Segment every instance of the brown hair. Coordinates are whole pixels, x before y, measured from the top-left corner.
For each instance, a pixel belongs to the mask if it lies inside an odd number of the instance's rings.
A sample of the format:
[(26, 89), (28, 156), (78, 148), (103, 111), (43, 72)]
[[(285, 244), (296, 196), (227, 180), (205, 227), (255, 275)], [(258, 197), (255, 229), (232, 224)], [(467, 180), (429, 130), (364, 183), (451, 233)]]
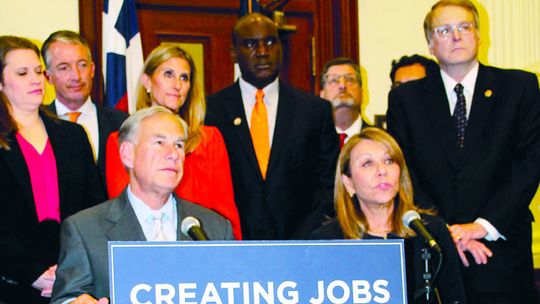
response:
[[(6, 58), (8, 53), (12, 51), (21, 49), (23, 50), (28, 49), (34, 51), (39, 59), (40, 55), (39, 50), (37, 46), (27, 39), (15, 36), (0, 36), (0, 83), (4, 84), (4, 69), (6, 65)], [(11, 107), (4, 93), (0, 91), (0, 148), (8, 150), (10, 149), (8, 136), (13, 132), (18, 130), (17, 124), (11, 113)]]
[(394, 208), (391, 220), (392, 232), (401, 237), (410, 237), (415, 235), (413, 231), (406, 227), (402, 222), (402, 217), (405, 212), (409, 210), (420, 210), (414, 206), (412, 184), (402, 151), (393, 137), (381, 129), (375, 128), (365, 128), (358, 134), (353, 136), (344, 146), (340, 154), (336, 171), (334, 202), (338, 221), (346, 239), (361, 239), (369, 229), (369, 225), (367, 219), (356, 202), (352, 198), (347, 191), (342, 180), (342, 174), (351, 178), (350, 156), (353, 149), (357, 144), (365, 140), (370, 140), (382, 144), (386, 147), (391, 158), (400, 167), (399, 189), (396, 197), (394, 201)]
[(164, 43), (155, 48), (148, 56), (144, 64), (136, 91), (137, 100), (136, 107), (137, 110), (144, 108), (150, 107), (152, 103), (151, 97), (143, 85), (142, 78), (143, 73), (149, 76), (153, 74), (159, 65), (171, 58), (181, 58), (187, 61), (190, 67), (190, 89), (186, 100), (180, 109), (178, 114), (188, 124), (189, 134), (185, 149), (186, 153), (193, 151), (201, 141), (202, 134), (201, 129), (204, 123), (206, 108), (205, 98), (201, 81), (198, 77), (194, 62), (190, 54), (175, 44), (169, 43)]

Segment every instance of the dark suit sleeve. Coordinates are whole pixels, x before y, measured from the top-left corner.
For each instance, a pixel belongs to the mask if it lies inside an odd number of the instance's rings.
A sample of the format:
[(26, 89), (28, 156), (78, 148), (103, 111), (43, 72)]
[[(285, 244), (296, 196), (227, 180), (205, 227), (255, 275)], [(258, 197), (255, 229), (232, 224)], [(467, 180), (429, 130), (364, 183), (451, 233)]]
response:
[(60, 243), (61, 243), (58, 267), (56, 273), (56, 279), (54, 284), (51, 304), (59, 304), (71, 298), (75, 298), (84, 293), (92, 294), (94, 289), (93, 278), (90, 262), (87, 253), (86, 248), (82, 238), (80, 233), (72, 219), (68, 218), (62, 225), (60, 236)]
[(521, 221), (525, 218), (529, 218), (529, 205), (539, 185), (540, 177), (540, 92), (537, 78), (533, 73), (519, 73), (525, 76), (522, 92), (516, 96), (521, 96), (521, 100), (505, 100), (505, 102), (519, 103), (518, 118), (518, 123), (515, 127), (515, 142), (513, 152), (513, 158), (507, 161), (511, 161), (511, 176), (502, 178), (508, 178), (508, 182), (492, 195), (490, 201), (485, 204), (480, 216), (490, 222), (502, 235), (509, 236), (514, 222), (510, 219), (517, 219)]
[(331, 106), (329, 102), (324, 101), (322, 108), (319, 143), (320, 148), (318, 152), (316, 172), (317, 176), (318, 184), (315, 194), (312, 209), (314, 212), (306, 218), (303, 224), (299, 226), (299, 230), (296, 235), (298, 238), (306, 238), (311, 232), (322, 224), (326, 217), (332, 217), (335, 213), (333, 206), (333, 191), (336, 165), (339, 153), (339, 140), (335, 128)]
[(421, 207), (425, 209), (433, 209), (435, 206), (433, 199), (424, 191), (419, 182), (414, 170), (414, 166), (411, 165), (411, 160), (410, 153), (411, 149), (410, 145), (410, 141), (407, 135), (407, 126), (406, 117), (402, 109), (404, 105), (405, 101), (397, 90), (391, 90), (388, 99), (388, 109), (386, 114), (387, 124), (387, 131), (395, 138), (403, 152), (414, 188), (415, 202)]

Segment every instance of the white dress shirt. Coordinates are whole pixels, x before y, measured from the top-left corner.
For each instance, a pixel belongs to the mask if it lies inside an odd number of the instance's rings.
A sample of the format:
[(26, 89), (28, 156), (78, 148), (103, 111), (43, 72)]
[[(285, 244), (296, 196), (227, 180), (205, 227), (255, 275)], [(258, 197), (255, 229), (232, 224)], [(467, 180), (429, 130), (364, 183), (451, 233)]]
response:
[[(268, 116), (268, 123), (270, 147), (271, 147), (272, 143), (275, 126), (276, 122), (277, 112), (279, 97), (279, 80), (277, 77), (275, 80), (264, 88), (263, 87), (264, 97), (264, 101), (266, 108)], [(248, 125), (250, 128), (251, 121), (251, 117), (252, 111), (256, 102), (256, 93), (258, 89), (241, 78), (240, 77), (239, 82), (240, 88), (246, 117)]]
[(363, 121), (361, 115), (357, 116), (359, 117), (345, 130), (342, 130), (336, 126), (336, 130), (337, 134), (341, 134), (344, 133), (347, 135), (344, 143), (348, 142), (349, 139), (354, 135), (359, 134), (362, 128)]
[[(91, 145), (93, 154), (94, 156), (94, 160), (97, 160), (99, 156), (99, 134), (97, 114), (97, 110), (95, 104), (92, 102), (90, 96), (79, 109), (75, 110), (82, 113), (81, 114), (76, 122), (84, 128), (88, 136), (89, 141)], [(68, 108), (63, 104), (56, 99), (54, 104), (56, 109), (57, 116), (62, 119), (69, 121), (67, 113), (74, 112)]]
[(129, 201), (142, 228), (144, 234), (147, 240), (152, 240), (154, 236), (154, 217), (162, 218), (162, 228), (167, 240), (172, 241), (177, 241), (177, 221), (178, 223), (177, 215), (176, 204), (172, 193), (169, 197), (168, 200), (164, 206), (158, 210), (153, 210), (132, 192), (130, 186), (128, 186), (127, 193)]

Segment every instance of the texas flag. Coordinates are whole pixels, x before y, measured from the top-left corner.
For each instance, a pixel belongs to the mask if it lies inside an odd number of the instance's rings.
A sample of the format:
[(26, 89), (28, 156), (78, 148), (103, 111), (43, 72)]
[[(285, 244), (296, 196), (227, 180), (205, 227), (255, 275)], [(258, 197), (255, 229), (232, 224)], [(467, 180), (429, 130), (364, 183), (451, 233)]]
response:
[(135, 92), (139, 76), (142, 69), (143, 61), (143, 57), (141, 39), (137, 22), (137, 18), (134, 0), (104, 0), (103, 13), (102, 35), (103, 39), (102, 45), (103, 51), (103, 70), (105, 89), (105, 106), (119, 109), (123, 111), (131, 113), (135, 111), (136, 98)]

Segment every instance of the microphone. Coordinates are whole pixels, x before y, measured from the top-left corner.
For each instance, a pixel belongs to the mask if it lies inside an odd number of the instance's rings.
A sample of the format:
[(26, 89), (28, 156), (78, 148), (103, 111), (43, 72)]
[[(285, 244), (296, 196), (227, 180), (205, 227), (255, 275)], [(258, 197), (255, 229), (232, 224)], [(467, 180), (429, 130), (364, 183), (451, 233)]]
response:
[(201, 227), (200, 221), (196, 218), (191, 216), (187, 216), (189, 217), (184, 218), (181, 223), (181, 230), (183, 234), (192, 238), (193, 240), (198, 241), (204, 241), (209, 240), (209, 238)]
[(404, 214), (402, 218), (404, 225), (413, 230), (419, 235), (423, 238), (430, 248), (435, 249), (439, 253), (441, 253), (441, 249), (434, 238), (428, 231), (425, 227), (421, 220), (419, 213), (413, 210), (409, 210)]

